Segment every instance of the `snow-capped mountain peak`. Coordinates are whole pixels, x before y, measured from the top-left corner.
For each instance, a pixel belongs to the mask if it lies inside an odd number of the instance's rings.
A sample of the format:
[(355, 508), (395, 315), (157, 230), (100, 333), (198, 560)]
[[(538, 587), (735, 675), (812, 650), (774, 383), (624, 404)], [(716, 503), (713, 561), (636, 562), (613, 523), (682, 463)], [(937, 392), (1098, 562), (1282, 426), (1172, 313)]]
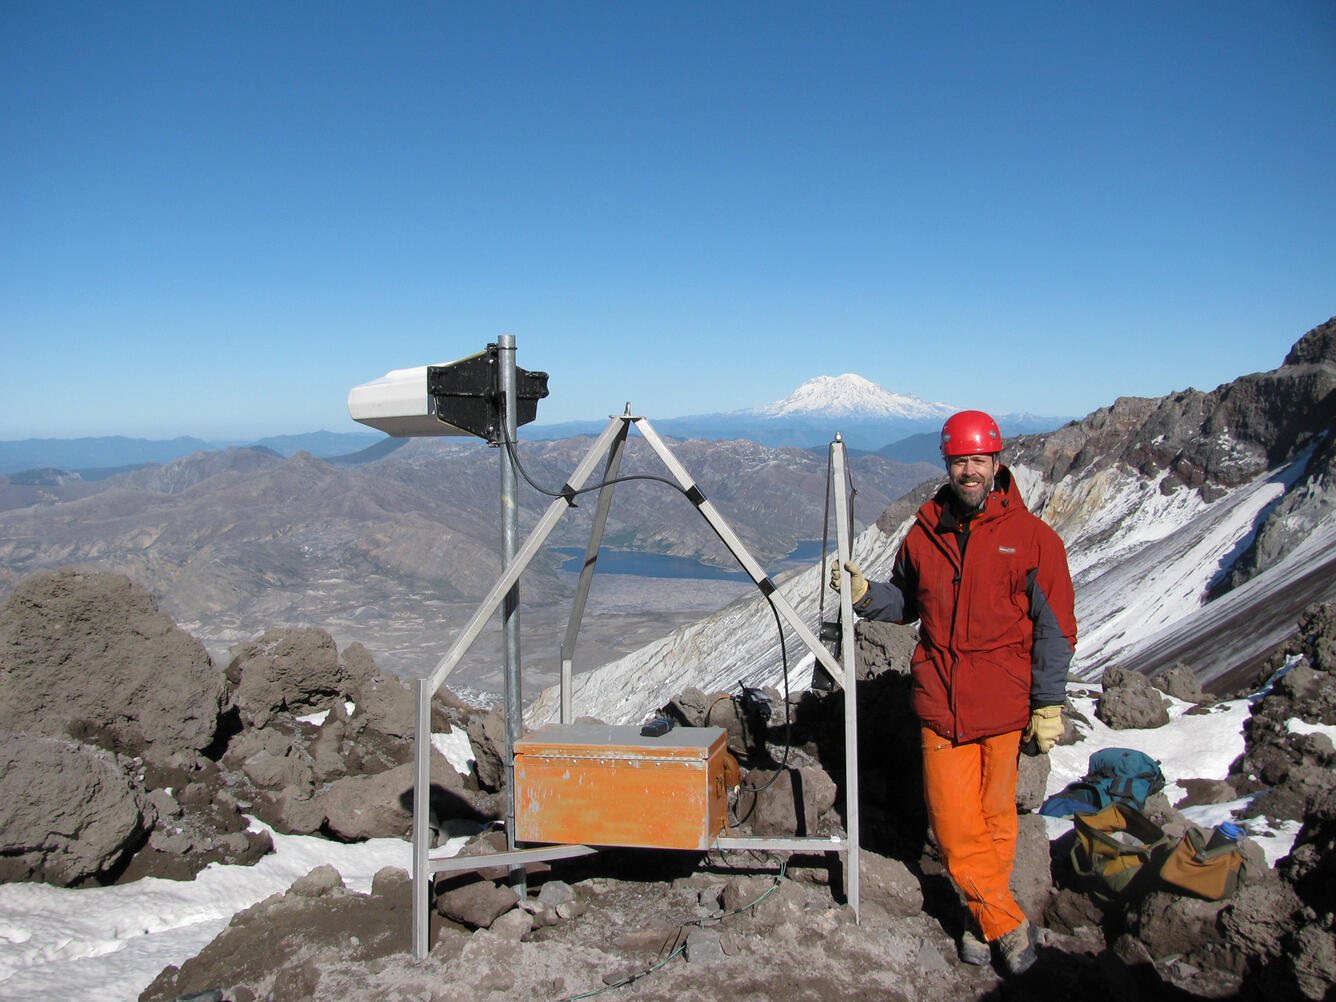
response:
[(853, 373), (847, 373), (837, 376), (818, 376), (803, 383), (788, 397), (754, 410), (757, 415), (776, 418), (809, 415), (867, 418), (935, 418), (949, 416), (956, 409), (947, 404), (926, 402), (917, 396), (891, 393), (872, 381)]

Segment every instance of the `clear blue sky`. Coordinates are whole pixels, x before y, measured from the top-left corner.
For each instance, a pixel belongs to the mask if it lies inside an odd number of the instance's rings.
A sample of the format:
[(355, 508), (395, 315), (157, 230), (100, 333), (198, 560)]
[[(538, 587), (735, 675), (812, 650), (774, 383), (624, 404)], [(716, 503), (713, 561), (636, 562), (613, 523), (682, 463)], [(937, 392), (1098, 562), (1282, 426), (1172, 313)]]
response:
[(812, 376), (854, 371), (894, 391), (1006, 413), (1083, 414), (1122, 395), (1157, 395), (1275, 367), (1301, 333), (1336, 313), (1336, 3), (1313, 2), (927, 3), (75, 3), (11, 0), (0, 7), (0, 333), (4, 346), (0, 438), (196, 434), (210, 439), (360, 428), (346, 417), (346, 391), (393, 368), (453, 360), (513, 333), (521, 366), (551, 373), (538, 420), (602, 419), (628, 402), (650, 418), (745, 408), (779, 399)]

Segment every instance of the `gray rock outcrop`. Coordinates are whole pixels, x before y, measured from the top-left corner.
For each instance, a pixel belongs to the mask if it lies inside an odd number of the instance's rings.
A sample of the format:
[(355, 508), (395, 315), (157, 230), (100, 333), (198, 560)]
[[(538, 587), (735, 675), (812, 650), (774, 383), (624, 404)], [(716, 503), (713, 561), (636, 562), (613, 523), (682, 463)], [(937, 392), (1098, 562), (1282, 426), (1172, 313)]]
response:
[(37, 572), (19, 583), (0, 611), (0, 732), (55, 736), (74, 734), (110, 748), (168, 765), (194, 759), (216, 739), (220, 716), (229, 701), (224, 675), (213, 665), (202, 644), (176, 626), (147, 591), (123, 575), (66, 570)]
[[(1336, 992), (1336, 854), (1336, 788), (1329, 787), (1306, 814), (1290, 854), (1276, 866), (1282, 880), (1271, 881), (1265, 897), (1246, 899), (1224, 917), (1230, 933), (1248, 946), (1251, 963), (1247, 983), (1267, 997), (1300, 997), (1314, 1000), (1331, 998)], [(1268, 930), (1268, 938), (1258, 943), (1257, 928)]]
[(1250, 814), (1291, 821), (1301, 821), (1322, 799), (1331, 786), (1336, 764), (1336, 751), (1330, 738), (1321, 732), (1307, 733), (1290, 725), (1293, 719), (1312, 725), (1336, 725), (1336, 659), (1331, 656), (1336, 647), (1336, 603), (1310, 607), (1300, 621), (1300, 641), (1290, 646), (1298, 656), (1272, 677), (1268, 691), (1254, 706), (1244, 729), (1245, 753), (1231, 765), (1229, 781), (1241, 793), (1258, 793), (1248, 808)]
[(1336, 912), (1336, 788), (1329, 788), (1305, 816), (1303, 825), (1288, 856), (1277, 867), (1288, 879), (1302, 899), (1318, 914), (1329, 915)]
[(1336, 986), (1336, 931), (1330, 913), (1317, 914), (1288, 881), (1272, 879), (1246, 887), (1220, 911), (1218, 923), (1230, 952), (1247, 968), (1242, 984), (1247, 995), (1265, 998), (1328, 1000)]
[(1204, 485), (1235, 486), (1289, 459), (1336, 424), (1336, 321), (1335, 317), (1301, 337), (1278, 369), (1244, 376), (1209, 392), (1188, 389), (1159, 399), (1119, 398), (1114, 404), (1044, 436), (1024, 436), (1012, 444), (1017, 461), (1040, 471), (1053, 483), (1067, 474), (1122, 464), (1152, 478), (1167, 470), (1166, 490), (1185, 484), (1196, 489)]
[(1190, 667), (1179, 661), (1154, 678), (1152, 683), (1156, 689), (1179, 700), (1196, 704), (1213, 701), (1203, 691), (1200, 681)]
[[(20, 583), (0, 613), (0, 797), (0, 879), (72, 883), (157, 876), (187, 879), (210, 862), (253, 863), (273, 846), (267, 832), (251, 832), (242, 809), (286, 832), (320, 832), (346, 840), (406, 835), (411, 820), (413, 705), (411, 689), (380, 673), (366, 649), (353, 643), (340, 654), (324, 630), (274, 630), (236, 650), (230, 670), (238, 707), (227, 674), (214, 666), (200, 644), (176, 627), (142, 588), (123, 576), (63, 570), (36, 574)], [(497, 805), (434, 752), (431, 803), (437, 824), (491, 817)], [(437, 733), (465, 724), (471, 713), (445, 691), (433, 701), (432, 724)], [(324, 713), (321, 724), (298, 718), (308, 713)]]
[(744, 787), (738, 803), (738, 814), (747, 821), (753, 834), (760, 835), (815, 835), (820, 831), (822, 818), (836, 803), (837, 787), (830, 775), (819, 767), (809, 766), (779, 770), (760, 768), (751, 770), (744, 778)]
[(1095, 715), (1112, 729), (1137, 729), (1161, 727), (1169, 722), (1168, 703), (1144, 675), (1133, 670), (1110, 665), (1103, 674), (1103, 690), (1096, 702)]
[[(415, 779), (414, 764), (408, 763), (390, 770), (369, 775), (349, 776), (336, 780), (309, 797), (309, 803), (298, 806), (292, 803), (281, 814), (288, 830), (313, 832), (322, 828), (336, 838), (345, 841), (358, 841), (379, 837), (409, 837), (412, 825), (412, 796)], [(460, 799), (466, 799), (462, 778), (439, 753), (432, 752), (431, 783), (442, 790), (454, 790)]]
[(72, 886), (109, 872), (146, 841), (157, 813), (117, 755), (63, 738), (25, 736), (0, 739), (0, 881), (33, 880)]
[(327, 708), (333, 699), (349, 697), (367, 682), (374, 665), (359, 644), (351, 656), (340, 659), (333, 639), (325, 630), (316, 628), (293, 629), (269, 630), (256, 640), (237, 645), (232, 649), (226, 675), (229, 682), (236, 687), (236, 701), (243, 714), (261, 728), (275, 712), (282, 710), (299, 714)]
[[(323, 971), (335, 963), (362, 963), (403, 951), (410, 937), (411, 912), (406, 906), (409, 894), (407, 873), (388, 868), (375, 874), (369, 895), (349, 891), (333, 868), (319, 867), (297, 881), (284, 894), (275, 894), (234, 915), (226, 929), (199, 954), (179, 967), (169, 965), (140, 996), (149, 999), (175, 999), (218, 988), (227, 999), (310, 999)], [(320, 964), (312, 963), (312, 955), (322, 955)]]
[(493, 709), (485, 713), (472, 715), (466, 726), (466, 732), (474, 752), (478, 783), (486, 790), (500, 790), (505, 780), (504, 750), (506, 746), (506, 722), (500, 710)]

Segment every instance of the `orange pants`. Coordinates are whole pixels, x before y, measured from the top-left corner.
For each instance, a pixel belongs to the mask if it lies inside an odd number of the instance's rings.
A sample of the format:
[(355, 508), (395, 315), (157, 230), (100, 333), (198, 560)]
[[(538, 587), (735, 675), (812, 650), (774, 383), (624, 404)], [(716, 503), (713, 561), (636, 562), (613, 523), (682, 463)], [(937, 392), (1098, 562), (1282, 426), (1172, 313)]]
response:
[(924, 726), (921, 730), (925, 794), (929, 819), (950, 876), (965, 897), (967, 906), (986, 941), (993, 941), (1020, 925), (1026, 917), (1011, 893), (1009, 883), (1018, 834), (1018, 816), (1015, 802), (1020, 734), (1019, 730), (957, 745)]

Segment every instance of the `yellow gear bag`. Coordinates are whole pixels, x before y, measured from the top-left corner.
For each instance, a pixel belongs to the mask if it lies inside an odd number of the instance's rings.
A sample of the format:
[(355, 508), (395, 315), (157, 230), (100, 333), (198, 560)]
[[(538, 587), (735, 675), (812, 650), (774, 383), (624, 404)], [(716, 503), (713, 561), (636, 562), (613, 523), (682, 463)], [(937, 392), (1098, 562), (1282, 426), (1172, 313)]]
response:
[(1166, 837), (1163, 830), (1130, 805), (1115, 801), (1098, 812), (1074, 815), (1075, 840), (1070, 851), (1070, 861), (1075, 872), (1089, 883), (1093, 893), (1106, 898), (1120, 897), (1133, 881), (1148, 866), (1162, 856)]

